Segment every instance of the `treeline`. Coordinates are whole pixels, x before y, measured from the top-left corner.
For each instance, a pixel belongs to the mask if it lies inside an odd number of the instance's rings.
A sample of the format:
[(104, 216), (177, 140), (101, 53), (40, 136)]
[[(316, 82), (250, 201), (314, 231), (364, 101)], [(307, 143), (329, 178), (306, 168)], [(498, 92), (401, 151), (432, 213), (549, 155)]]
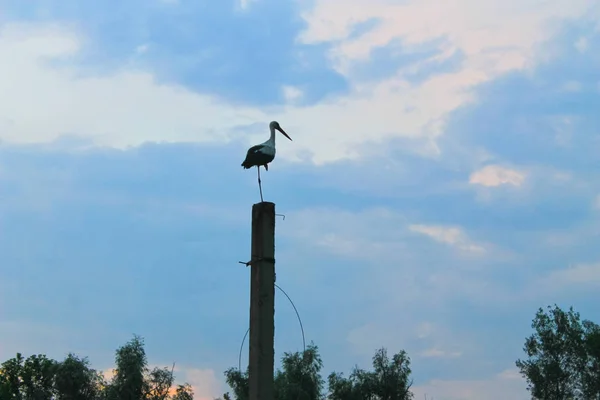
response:
[(523, 350), (528, 357), (524, 360), (517, 360), (516, 365), (528, 383), (528, 387), (533, 399), (546, 400), (600, 400), (600, 325), (588, 320), (581, 320), (580, 314), (576, 312), (571, 308), (566, 311), (555, 305), (544, 310), (540, 308), (532, 322), (533, 334), (526, 339)]
[(193, 390), (189, 384), (174, 386), (175, 377), (172, 368), (157, 368), (149, 370), (143, 340), (138, 335), (116, 351), (114, 375), (110, 380), (106, 380), (102, 373), (91, 368), (87, 359), (70, 354), (62, 361), (51, 360), (44, 355), (32, 355), (26, 359), (19, 353), (13, 358), (2, 363), (0, 367), (0, 400), (193, 400)]
[[(87, 359), (70, 354), (62, 361), (55, 361), (43, 355), (32, 355), (26, 359), (20, 354), (0, 365), (0, 400), (193, 400), (193, 390), (189, 384), (175, 385), (174, 367), (149, 369), (142, 338), (135, 337), (116, 351), (115, 366), (112, 378), (106, 379), (103, 374), (91, 368)], [(526, 382), (533, 400), (600, 400), (600, 326), (588, 320), (581, 320), (580, 315), (571, 308), (565, 311), (555, 306), (538, 310), (532, 324), (534, 333), (525, 340), (524, 350), (527, 358), (515, 362)], [(373, 357), (370, 371), (355, 367), (347, 377), (339, 373), (330, 373), (325, 380), (322, 374), (323, 365), (317, 346), (310, 344), (304, 352), (284, 353), (281, 366), (274, 376), (275, 400), (413, 400), (410, 359), (404, 350), (389, 357), (385, 348), (378, 349)], [(222, 396), (222, 400), (248, 400), (248, 372), (232, 368), (224, 372), (230, 391)]]

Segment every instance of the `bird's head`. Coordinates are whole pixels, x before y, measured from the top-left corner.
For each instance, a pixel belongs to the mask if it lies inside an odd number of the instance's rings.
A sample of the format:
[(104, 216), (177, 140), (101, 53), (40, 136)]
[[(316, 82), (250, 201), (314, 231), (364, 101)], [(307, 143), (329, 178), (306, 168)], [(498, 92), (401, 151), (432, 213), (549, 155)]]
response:
[(281, 128), (280, 124), (276, 121), (272, 121), (269, 126), (271, 131), (276, 130), (277, 130), (280, 132), (287, 138), (291, 141), (292, 140), (285, 131)]

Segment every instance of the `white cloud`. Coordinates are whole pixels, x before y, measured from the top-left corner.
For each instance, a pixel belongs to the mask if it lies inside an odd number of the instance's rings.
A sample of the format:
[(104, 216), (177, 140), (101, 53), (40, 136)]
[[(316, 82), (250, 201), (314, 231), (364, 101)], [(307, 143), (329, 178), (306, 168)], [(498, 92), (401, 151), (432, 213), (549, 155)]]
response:
[(145, 53), (149, 50), (150, 46), (149, 44), (142, 44), (138, 46), (137, 46), (135, 50), (135, 53), (139, 55), (141, 55)]
[[(357, 354), (368, 356), (372, 355), (375, 350), (383, 346), (389, 349), (405, 349), (411, 354), (416, 354), (424, 358), (456, 358), (462, 355), (462, 351), (452, 350), (446, 348), (456, 348), (458, 340), (455, 333), (448, 329), (435, 326), (435, 330), (428, 331), (426, 336), (422, 335), (422, 329), (424, 325), (434, 328), (432, 323), (421, 323), (417, 329), (407, 329), (407, 327), (415, 325), (415, 321), (418, 317), (414, 315), (404, 315), (401, 321), (372, 321), (353, 329), (348, 333), (347, 340)], [(423, 349), (423, 345), (430, 346)], [(400, 326), (405, 327), (400, 330)]]
[(581, 82), (570, 80), (572, 81), (568, 81), (563, 84), (563, 90), (566, 92), (581, 92), (583, 88)]
[(448, 351), (437, 348), (433, 347), (435, 348), (430, 348), (420, 353), (421, 357), (428, 358), (454, 358), (462, 356), (462, 352), (456, 351)]
[(305, 242), (338, 255), (351, 258), (365, 258), (371, 260), (375, 257), (389, 257), (401, 250), (407, 254), (413, 246), (408, 241), (415, 236), (410, 233), (415, 232), (426, 236), (438, 242), (450, 245), (462, 251), (474, 253), (481, 253), (487, 251), (483, 245), (473, 242), (460, 227), (416, 224), (407, 224), (406, 218), (401, 214), (382, 208), (367, 209), (360, 212), (352, 212), (336, 209), (326, 209), (307, 209), (288, 215), (294, 222), (281, 227), (279, 233), (288, 236), (292, 236)]
[(287, 85), (282, 88), (285, 99), (289, 102), (293, 102), (302, 98), (304, 94), (302, 90), (294, 86), (287, 86)]
[(430, 322), (423, 322), (418, 325), (416, 332), (418, 332), (416, 334), (419, 339), (424, 339), (430, 336), (434, 331), (434, 324)]
[[(326, 161), (330, 157), (350, 157), (357, 157), (353, 151), (364, 138), (367, 131), (372, 141), (382, 141), (392, 136), (421, 137), (434, 138), (443, 133), (446, 116), (452, 111), (473, 99), (471, 88), (509, 71), (526, 68), (535, 64), (534, 52), (537, 45), (553, 35), (551, 21), (581, 17), (594, 5), (594, 0), (543, 2), (538, 1), (460, 0), (441, 2), (434, 0), (415, 0), (398, 3), (387, 0), (374, 0), (365, 8), (363, 0), (318, 0), (303, 14), (308, 26), (299, 39), (305, 43), (331, 43), (333, 47), (330, 57), (335, 68), (353, 82), (353, 93), (347, 98), (340, 101), (299, 110), (288, 110), (287, 117), (300, 126), (300, 120), (309, 120), (321, 129), (319, 135), (326, 134), (326, 139), (322, 145), (329, 149), (328, 155), (318, 156), (319, 161)], [(419, 85), (409, 84), (404, 74), (411, 71), (401, 69), (390, 79), (370, 85), (360, 82), (353, 76), (351, 66), (356, 62), (368, 60), (373, 49), (389, 44), (393, 39), (401, 39), (410, 49), (439, 38), (447, 39), (440, 59), (448, 58), (455, 51), (460, 51), (466, 56), (459, 71), (437, 75)], [(350, 36), (354, 24), (378, 18), (380, 23), (365, 35)]]
[[(278, 237), (287, 240), (293, 239), (298, 253), (288, 250), (287, 259), (303, 258), (305, 254), (324, 254), (351, 261), (351, 265), (333, 265), (328, 268), (329, 273), (334, 269), (344, 274), (354, 274), (368, 267), (370, 276), (363, 289), (374, 290), (381, 299), (385, 299), (387, 307), (400, 307), (407, 302), (417, 302), (423, 306), (438, 307), (450, 298), (466, 298), (488, 303), (496, 304), (514, 295), (485, 277), (472, 272), (486, 269), (487, 263), (506, 257), (503, 250), (487, 242), (473, 241), (460, 227), (450, 226), (408, 224), (404, 216), (385, 209), (371, 209), (360, 212), (352, 212), (335, 209), (307, 209), (293, 213), (287, 213), (286, 223), (278, 226)], [(295, 267), (291, 267), (290, 272), (296, 280), (318, 279), (323, 269), (317, 264), (310, 263), (306, 265), (302, 263)], [(441, 259), (430, 255), (439, 253), (439, 245), (430, 240), (447, 245), (452, 254), (441, 253)], [(427, 334), (427, 327), (422, 327), (422, 336)]]
[(375, 350), (382, 347), (386, 348), (391, 352), (395, 352), (399, 349), (405, 349), (417, 365), (421, 365), (429, 361), (425, 359), (456, 359), (463, 356), (462, 348), (473, 348), (476, 339), (448, 326), (443, 326), (429, 322), (419, 322), (420, 315), (425, 312), (421, 307), (417, 313), (408, 311), (390, 320), (387, 310), (376, 317), (374, 312), (370, 317), (370, 321), (355, 327), (347, 334), (347, 340), (355, 354), (370, 358)]
[[(252, 107), (234, 107), (211, 96), (195, 93), (178, 86), (155, 83), (153, 76), (147, 72), (125, 68), (104, 76), (82, 76), (76, 67), (52, 66), (45, 62), (56, 57), (67, 61), (80, 53), (86, 39), (79, 31), (53, 26), (6, 24), (0, 32), (0, 58), (11, 61), (0, 64), (0, 126), (3, 140), (22, 142), (50, 141), (63, 134), (85, 134), (99, 144), (121, 147), (148, 141), (174, 141), (225, 142), (232, 138), (230, 130), (238, 126), (265, 123), (246, 137), (248, 145), (265, 136), (267, 122), (277, 118), (294, 136), (294, 143), (280, 148), (279, 157), (300, 161), (308, 151), (316, 164), (361, 156), (361, 144), (365, 142), (382, 142), (391, 137), (426, 138), (433, 140), (443, 132), (448, 113), (473, 99), (470, 89), (505, 72), (529, 65), (536, 44), (550, 36), (547, 21), (578, 17), (584, 14), (593, 0), (581, 0), (549, 2), (488, 0), (412, 1), (398, 4), (384, 0), (375, 0), (365, 9), (363, 0), (317, 0), (304, 15), (309, 27), (298, 40), (312, 43), (324, 41), (335, 42), (331, 63), (351, 80), (351, 94), (310, 106), (288, 105), (270, 115)], [(455, 72), (437, 75), (419, 85), (414, 85), (404, 80), (403, 71), (384, 81), (364, 85), (349, 73), (348, 64), (368, 58), (371, 50), (401, 37), (409, 47), (417, 47), (423, 42), (441, 37), (447, 39), (441, 59), (459, 49), (467, 56), (461, 68)], [(353, 23), (381, 17), (382, 23), (372, 31), (356, 38), (348, 38)], [(436, 156), (440, 149), (430, 146), (430, 155)]]
[(224, 142), (230, 139), (228, 130), (240, 124), (248, 124), (258, 120), (266, 120), (261, 112), (241, 107), (233, 108), (209, 96), (198, 95), (181, 87), (157, 84), (151, 74), (141, 71), (122, 69), (109, 75), (94, 77), (78, 75), (78, 70), (68, 66), (56, 67), (50, 66), (47, 62), (51, 60), (67, 61), (81, 50), (84, 40), (74, 31), (53, 25), (6, 24), (0, 31), (0, 58), (11, 61), (0, 63), (0, 123), (2, 139), (10, 142), (25, 143), (51, 141), (64, 134), (85, 135), (92, 138), (97, 144), (121, 147), (139, 144), (146, 141), (201, 141)]
[(472, 173), (469, 179), (469, 183), (490, 187), (497, 187), (503, 185), (521, 186), (525, 180), (526, 176), (525, 173), (516, 170), (503, 167), (496, 165), (489, 165), (479, 170)]
[[(395, 333), (389, 329), (383, 329), (378, 323), (370, 322), (366, 324), (352, 329), (348, 334), (346, 339), (355, 353), (367, 357), (371, 356), (379, 348), (384, 347), (392, 349), (395, 349), (404, 338), (400, 337)], [(400, 343), (401, 345), (405, 343)]]
[(564, 288), (569, 286), (584, 287), (600, 287), (600, 263), (595, 264), (583, 264), (570, 266), (565, 269), (557, 270), (552, 272), (543, 280), (545, 284), (552, 288)]
[[(401, 38), (409, 45), (416, 45), (442, 37), (448, 40), (447, 49), (461, 49), (467, 56), (466, 68), (476, 70), (486, 74), (494, 74), (516, 68), (523, 68), (531, 57), (534, 46), (552, 34), (547, 25), (550, 20), (581, 17), (595, 5), (593, 0), (542, 2), (535, 0), (516, 1), (481, 0), (454, 0), (441, 3), (435, 0), (416, 0), (399, 3), (382, 0), (375, 0), (365, 9), (363, 0), (340, 1), (334, 0), (318, 0), (312, 9), (304, 14), (309, 26), (300, 39), (307, 43), (338, 42), (333, 57), (340, 70), (345, 70), (344, 65), (350, 61), (368, 59), (370, 51), (375, 47), (384, 46), (395, 38)], [(354, 24), (377, 17), (381, 22), (377, 27), (363, 36), (349, 38)]]
[(389, 257), (392, 253), (405, 245), (402, 239), (402, 230), (398, 228), (404, 224), (404, 217), (387, 209), (377, 208), (355, 213), (336, 209), (308, 209), (287, 215), (295, 222), (281, 226), (279, 231), (282, 235), (295, 237), (310, 245), (343, 257), (373, 260), (374, 257)]
[(214, 370), (210, 369), (182, 368), (177, 381), (184, 381), (188, 383), (193, 387), (195, 400), (212, 400), (223, 394), (222, 383), (217, 378)]
[(408, 227), (411, 231), (425, 235), (436, 241), (450, 245), (463, 251), (475, 253), (483, 253), (486, 251), (484, 247), (470, 241), (462, 229), (455, 227), (451, 227), (431, 225), (427, 225), (413, 224)]
[(574, 45), (577, 50), (581, 53), (585, 53), (587, 50), (589, 46), (589, 43), (587, 38), (585, 37), (581, 37), (576, 41)]
[(491, 400), (526, 400), (530, 399), (529, 393), (526, 389), (526, 384), (517, 371), (513, 369), (509, 369), (501, 372), (491, 378), (482, 380), (433, 380), (423, 385), (416, 386), (412, 388), (415, 398), (423, 399), (426, 395), (428, 399), (434, 400), (436, 399), (453, 400), (478, 400), (482, 399)]
[(100, 372), (106, 381), (108, 382), (113, 379), (114, 376), (116, 371), (114, 367), (110, 367), (112, 368), (108, 368), (101, 371)]
[(594, 200), (593, 203), (593, 208), (597, 210), (600, 210), (600, 195), (597, 195)]

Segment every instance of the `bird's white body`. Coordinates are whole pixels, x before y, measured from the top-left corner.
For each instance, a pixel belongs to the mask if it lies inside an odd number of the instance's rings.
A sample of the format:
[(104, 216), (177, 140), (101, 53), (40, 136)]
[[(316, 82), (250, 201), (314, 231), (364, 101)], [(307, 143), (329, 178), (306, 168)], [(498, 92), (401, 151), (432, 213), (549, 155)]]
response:
[(274, 160), (276, 152), (275, 140), (276, 130), (280, 132), (290, 140), (292, 140), (276, 121), (272, 121), (269, 126), (270, 130), (270, 138), (266, 141), (260, 144), (251, 147), (247, 152), (245, 160), (243, 161), (241, 165), (245, 170), (257, 166), (258, 180), (261, 197), (261, 201), (263, 201), (262, 196), (262, 189), (260, 175), (260, 167), (263, 166), (267, 172), (268, 170), (268, 164)]
[(276, 151), (275, 138), (277, 129), (279, 131), (290, 140), (291, 139), (280, 126), (278, 122), (274, 121), (269, 124), (270, 132), (270, 138), (266, 141), (260, 144), (251, 147), (247, 153), (246, 158), (241, 166), (247, 169), (257, 165), (257, 167), (264, 166), (267, 171), (268, 169), (268, 165), (275, 157)]
[(263, 146), (259, 151), (264, 154), (274, 157), (276, 153), (275, 134), (275, 129), (271, 126), (270, 133), (270, 138), (266, 141), (259, 145)]

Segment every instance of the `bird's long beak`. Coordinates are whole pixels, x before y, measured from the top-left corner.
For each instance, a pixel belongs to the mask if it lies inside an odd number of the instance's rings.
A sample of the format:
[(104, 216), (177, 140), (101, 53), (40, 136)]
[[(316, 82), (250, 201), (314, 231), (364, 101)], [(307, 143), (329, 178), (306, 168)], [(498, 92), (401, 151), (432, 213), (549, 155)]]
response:
[(279, 127), (275, 128), (279, 131), (287, 138), (291, 141), (293, 140), (289, 137), (289, 135), (281, 128)]

